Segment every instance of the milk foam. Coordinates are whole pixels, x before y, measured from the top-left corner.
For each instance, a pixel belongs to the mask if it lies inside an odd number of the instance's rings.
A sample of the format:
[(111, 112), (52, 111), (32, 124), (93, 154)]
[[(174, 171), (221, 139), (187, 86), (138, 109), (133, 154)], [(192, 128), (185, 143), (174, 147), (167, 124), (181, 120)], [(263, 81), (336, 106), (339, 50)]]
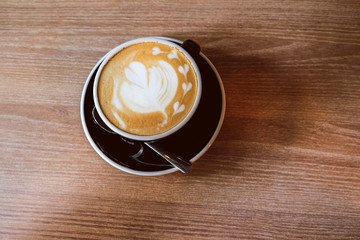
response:
[(173, 67), (168, 63), (164, 61), (159, 61), (157, 66), (152, 66), (147, 69), (144, 64), (135, 61), (130, 63), (128, 68), (125, 69), (125, 74), (128, 81), (123, 83), (119, 95), (114, 91), (114, 96), (121, 98), (128, 108), (139, 113), (147, 113), (160, 111), (165, 115), (166, 119), (168, 118), (165, 109), (174, 98), (178, 85), (178, 80), (177, 75)]
[(173, 127), (184, 118), (191, 109), (197, 93), (197, 79), (194, 71), (189, 75), (190, 63), (188, 59), (175, 49), (165, 45), (150, 43), (151, 49), (144, 50), (146, 44), (139, 49), (135, 48), (132, 52), (130, 48), (124, 50), (123, 56), (119, 56), (110, 61), (104, 69), (102, 74), (105, 82), (107, 81), (102, 90), (104, 95), (108, 95), (106, 88), (111, 89), (110, 106), (103, 101), (102, 109), (109, 120), (113, 122), (116, 120), (117, 126), (123, 130), (136, 134), (145, 135), (157, 134)]

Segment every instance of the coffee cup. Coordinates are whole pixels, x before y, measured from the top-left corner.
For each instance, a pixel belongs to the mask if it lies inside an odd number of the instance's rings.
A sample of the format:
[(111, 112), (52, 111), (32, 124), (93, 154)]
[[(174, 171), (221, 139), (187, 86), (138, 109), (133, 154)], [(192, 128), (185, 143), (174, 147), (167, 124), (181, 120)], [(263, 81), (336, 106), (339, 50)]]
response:
[(202, 82), (199, 69), (193, 57), (199, 53), (200, 49), (197, 44), (191, 41), (186, 41), (180, 46), (172, 42), (162, 39), (149, 37), (132, 40), (120, 45), (109, 52), (99, 67), (94, 81), (93, 94), (95, 107), (102, 121), (114, 132), (126, 138), (138, 141), (152, 141), (166, 137), (180, 130), (191, 118), (195, 112), (200, 101), (202, 89)]

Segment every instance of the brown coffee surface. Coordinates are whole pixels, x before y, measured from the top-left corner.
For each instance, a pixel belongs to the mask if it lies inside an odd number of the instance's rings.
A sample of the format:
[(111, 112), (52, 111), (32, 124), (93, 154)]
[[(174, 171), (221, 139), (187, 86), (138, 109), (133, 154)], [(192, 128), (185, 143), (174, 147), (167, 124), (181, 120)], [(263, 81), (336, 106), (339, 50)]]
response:
[(175, 127), (188, 115), (194, 104), (197, 95), (198, 81), (195, 71), (189, 59), (180, 51), (174, 47), (165, 44), (154, 42), (144, 42), (129, 46), (123, 49), (110, 59), (104, 67), (100, 76), (97, 90), (99, 102), (102, 111), (108, 120), (119, 129), (132, 134), (144, 136), (155, 135), (163, 133)]

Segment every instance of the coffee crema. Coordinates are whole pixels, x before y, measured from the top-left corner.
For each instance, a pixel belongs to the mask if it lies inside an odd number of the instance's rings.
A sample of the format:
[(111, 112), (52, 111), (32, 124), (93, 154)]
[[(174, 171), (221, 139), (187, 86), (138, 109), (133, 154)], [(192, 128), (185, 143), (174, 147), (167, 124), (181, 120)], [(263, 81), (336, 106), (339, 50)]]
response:
[(186, 118), (193, 106), (198, 93), (198, 80), (194, 69), (189, 59), (180, 51), (174, 47), (164, 44), (156, 42), (142, 42), (126, 47), (112, 57), (106, 64), (102, 70), (99, 80), (97, 91), (100, 108), (108, 120), (119, 129), (134, 135), (147, 136), (161, 134), (175, 127)]

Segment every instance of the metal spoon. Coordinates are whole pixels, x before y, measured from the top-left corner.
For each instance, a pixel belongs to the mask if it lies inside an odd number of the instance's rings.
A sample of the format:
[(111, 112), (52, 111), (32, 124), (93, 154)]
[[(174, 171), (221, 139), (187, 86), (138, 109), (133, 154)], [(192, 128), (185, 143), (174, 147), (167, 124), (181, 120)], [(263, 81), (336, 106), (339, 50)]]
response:
[[(132, 155), (132, 157), (137, 157), (141, 155), (143, 151), (143, 147), (142, 143), (151, 149), (160, 156), (167, 161), (173, 166), (180, 170), (181, 172), (186, 173), (190, 172), (192, 168), (192, 166), (191, 162), (178, 155), (171, 152), (166, 149), (163, 148), (158, 146), (155, 141), (145, 141), (143, 142), (139, 142), (138, 141), (139, 149), (136, 154)], [(92, 110), (92, 114), (94, 122), (105, 131), (111, 134), (115, 134), (118, 135), (105, 125), (98, 114), (95, 107)], [(135, 141), (129, 140), (131, 139), (124, 138), (119, 135), (122, 141), (132, 146), (133, 148), (136, 144)]]

